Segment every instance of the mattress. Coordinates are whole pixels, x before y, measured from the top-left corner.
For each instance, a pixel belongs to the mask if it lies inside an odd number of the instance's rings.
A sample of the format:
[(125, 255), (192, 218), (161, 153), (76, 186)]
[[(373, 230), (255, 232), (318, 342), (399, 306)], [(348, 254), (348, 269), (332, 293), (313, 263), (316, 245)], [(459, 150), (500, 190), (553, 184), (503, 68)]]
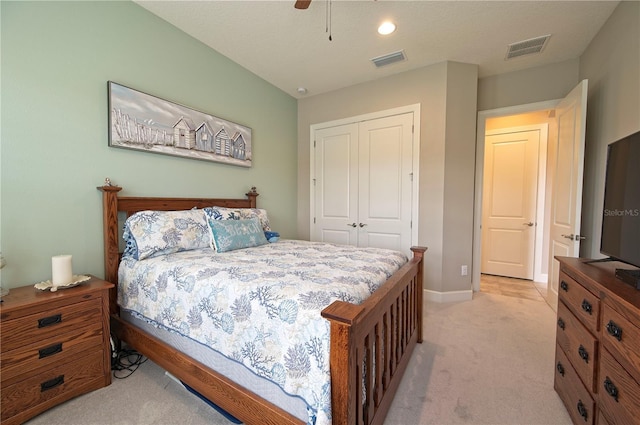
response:
[(234, 380), (305, 421), (321, 425), (331, 423), (329, 359), (329, 322), (320, 316), (321, 310), (336, 300), (359, 304), (408, 261), (402, 252), (373, 248), (363, 248), (314, 242), (283, 240), (276, 243), (221, 253), (208, 249), (197, 249), (148, 258), (140, 261), (125, 257), (120, 265), (118, 300), (121, 309), (151, 328), (164, 332), (179, 350), (187, 350), (196, 359), (206, 364), (216, 359), (212, 368), (228, 376), (237, 375)]

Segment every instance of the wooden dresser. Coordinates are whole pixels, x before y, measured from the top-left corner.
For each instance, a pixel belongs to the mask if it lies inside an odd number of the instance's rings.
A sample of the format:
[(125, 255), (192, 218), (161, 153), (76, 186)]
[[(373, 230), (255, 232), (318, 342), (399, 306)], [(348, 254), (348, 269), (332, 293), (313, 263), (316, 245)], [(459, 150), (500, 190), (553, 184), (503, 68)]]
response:
[(91, 280), (76, 287), (51, 292), (38, 290), (31, 286), (11, 289), (0, 305), (0, 369), (1, 421), (3, 425), (18, 424), (64, 401), (84, 393), (109, 385), (111, 381), (110, 367), (109, 290), (113, 285), (92, 276)]
[(614, 277), (615, 268), (633, 268), (618, 262), (585, 263), (590, 260), (565, 257), (555, 257), (560, 263), (558, 297), (556, 355), (554, 387), (567, 408), (574, 424), (621, 425), (640, 424), (640, 291)]

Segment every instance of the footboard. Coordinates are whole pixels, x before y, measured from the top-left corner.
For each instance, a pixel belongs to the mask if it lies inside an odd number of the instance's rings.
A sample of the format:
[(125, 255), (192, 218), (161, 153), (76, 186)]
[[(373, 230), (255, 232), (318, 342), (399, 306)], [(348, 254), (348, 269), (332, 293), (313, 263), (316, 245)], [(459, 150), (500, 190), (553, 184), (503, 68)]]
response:
[(389, 408), (415, 345), (422, 342), (422, 292), (424, 247), (414, 247), (412, 260), (396, 273), (361, 305), (355, 305), (337, 300), (322, 311), (322, 316), (331, 322), (330, 370), (332, 385), (332, 408), (333, 424), (355, 424), (359, 425), (382, 424)]

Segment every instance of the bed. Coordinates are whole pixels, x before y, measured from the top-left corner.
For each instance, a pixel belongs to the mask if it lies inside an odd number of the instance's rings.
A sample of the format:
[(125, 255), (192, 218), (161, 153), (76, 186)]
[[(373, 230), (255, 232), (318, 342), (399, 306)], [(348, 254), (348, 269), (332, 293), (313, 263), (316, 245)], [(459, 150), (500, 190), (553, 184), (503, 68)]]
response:
[[(413, 257), (404, 263), (363, 301), (358, 303), (336, 300), (321, 311), (321, 318), (328, 323), (328, 366), (330, 378), (329, 398), (331, 407), (329, 415), (332, 424), (382, 424), (416, 343), (422, 343), (422, 288), (424, 247), (412, 247)], [(258, 193), (253, 187), (243, 199), (195, 198), (119, 197), (120, 187), (108, 184), (99, 187), (103, 197), (104, 257), (105, 280), (117, 285), (110, 295), (110, 305), (112, 333), (179, 379), (190, 389), (236, 418), (248, 424), (296, 424), (313, 423), (314, 414), (302, 415), (298, 411), (292, 414), (294, 402), (275, 400), (269, 395), (278, 392), (269, 387), (260, 388), (238, 383), (234, 375), (209, 364), (209, 355), (181, 349), (180, 342), (168, 341), (157, 328), (142, 320), (129, 317), (120, 309), (118, 301), (119, 279), (119, 268), (123, 262), (121, 244), (123, 219), (142, 211), (176, 211), (219, 207), (256, 209)], [(267, 249), (286, 245), (282, 241)], [(255, 252), (247, 249), (247, 254), (256, 255), (258, 247)], [(305, 271), (301, 269), (298, 274), (305, 276)]]

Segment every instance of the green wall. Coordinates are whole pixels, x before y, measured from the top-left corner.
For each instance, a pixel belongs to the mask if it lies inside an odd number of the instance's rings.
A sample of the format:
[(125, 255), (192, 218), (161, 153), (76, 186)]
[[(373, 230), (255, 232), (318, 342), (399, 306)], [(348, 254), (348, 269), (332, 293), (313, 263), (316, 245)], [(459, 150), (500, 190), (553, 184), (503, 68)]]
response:
[[(1, 1), (1, 32), (0, 247), (8, 265), (2, 270), (2, 285), (9, 288), (33, 284), (51, 277), (51, 255), (73, 254), (74, 273), (89, 273), (103, 277), (101, 194), (96, 189), (107, 177), (125, 189), (120, 194), (131, 196), (191, 196), (242, 197), (251, 186), (257, 186), (259, 192), (258, 205), (268, 210), (273, 228), (286, 237), (296, 237), (297, 137), (297, 104), (296, 100), (223, 56), (131, 2), (21, 2)], [(249, 168), (108, 147), (108, 125), (107, 84), (109, 80), (252, 128), (253, 167)]]

